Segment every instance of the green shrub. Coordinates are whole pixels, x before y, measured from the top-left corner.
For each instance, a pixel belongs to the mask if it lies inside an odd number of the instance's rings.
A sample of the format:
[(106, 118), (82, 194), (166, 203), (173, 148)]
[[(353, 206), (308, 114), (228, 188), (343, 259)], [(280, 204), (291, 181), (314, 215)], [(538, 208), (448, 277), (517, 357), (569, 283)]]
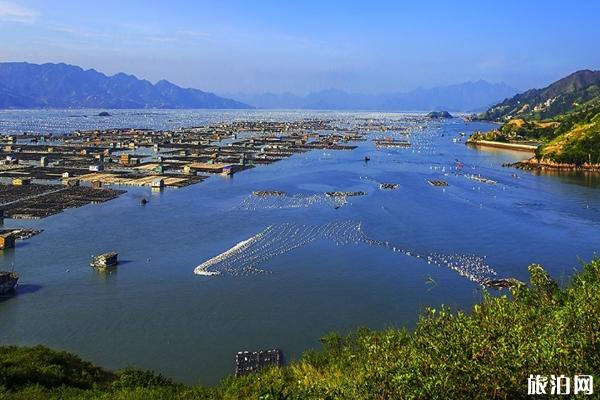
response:
[(30, 385), (37, 385), (47, 388), (66, 386), (78, 388), (90, 388), (94, 385), (105, 385), (113, 379), (113, 374), (66, 352), (54, 351), (41, 346), (29, 348), (10, 346), (1, 346), (0, 351), (0, 385), (9, 390), (13, 390)]
[(119, 389), (143, 388), (160, 387), (175, 387), (176, 385), (172, 380), (154, 372), (150, 371), (139, 370), (131, 368), (118, 371), (117, 379), (112, 384), (114, 388)]

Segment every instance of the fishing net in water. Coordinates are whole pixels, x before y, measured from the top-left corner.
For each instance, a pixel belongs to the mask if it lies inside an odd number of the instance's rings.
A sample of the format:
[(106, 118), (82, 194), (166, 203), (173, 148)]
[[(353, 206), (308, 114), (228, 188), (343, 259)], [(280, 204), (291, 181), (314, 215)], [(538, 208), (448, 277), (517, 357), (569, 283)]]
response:
[(383, 241), (370, 238), (365, 234), (360, 223), (353, 221), (340, 221), (327, 223), (322, 225), (309, 225), (290, 223), (271, 225), (262, 231), (246, 240), (239, 242), (228, 250), (206, 261), (195, 268), (194, 272), (199, 275), (213, 275), (221, 273), (236, 275), (268, 272), (260, 269), (260, 265), (275, 257), (284, 254), (318, 240), (329, 240), (339, 245), (365, 245), (382, 247), (401, 254), (419, 259), (430, 264), (451, 269), (470, 280), (480, 284), (498, 274), (488, 264), (485, 257), (474, 255), (433, 253), (423, 254), (409, 250), (393, 244), (388, 241)]
[(293, 209), (315, 207), (319, 206), (323, 207), (339, 207), (347, 203), (347, 199), (343, 196), (328, 196), (324, 194), (320, 194), (302, 195), (303, 194), (287, 195), (284, 194), (280, 195), (268, 195), (262, 196), (250, 195), (243, 200), (239, 207), (240, 210), (251, 211), (269, 209)]

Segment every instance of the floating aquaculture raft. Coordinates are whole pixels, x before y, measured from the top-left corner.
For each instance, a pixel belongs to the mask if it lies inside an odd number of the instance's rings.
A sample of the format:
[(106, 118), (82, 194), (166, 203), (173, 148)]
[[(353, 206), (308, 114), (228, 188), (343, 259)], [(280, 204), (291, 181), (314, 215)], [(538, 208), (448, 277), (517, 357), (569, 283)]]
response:
[(116, 267), (118, 263), (118, 253), (114, 252), (110, 252), (99, 255), (93, 257), (90, 263), (91, 267), (96, 269), (103, 270)]
[(442, 180), (428, 180), (429, 184), (433, 186), (440, 187), (448, 186), (448, 184), (446, 181)]
[(236, 353), (236, 368), (235, 375), (239, 377), (240, 376), (246, 375), (257, 372), (264, 368), (276, 366), (281, 366), (282, 360), (281, 350), (275, 349), (253, 352), (245, 351)]

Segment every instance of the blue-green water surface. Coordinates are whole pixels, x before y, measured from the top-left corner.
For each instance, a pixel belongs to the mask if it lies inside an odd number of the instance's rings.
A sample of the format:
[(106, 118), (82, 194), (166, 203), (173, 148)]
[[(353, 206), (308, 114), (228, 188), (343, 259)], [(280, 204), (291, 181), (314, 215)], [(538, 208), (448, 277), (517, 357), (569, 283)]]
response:
[[(444, 304), (465, 309), (481, 298), (480, 287), (454, 271), (377, 246), (319, 240), (268, 260), (259, 267), (272, 273), (241, 276), (195, 276), (193, 268), (272, 225), (290, 223), (316, 226), (335, 221), (357, 221), (368, 236), (419, 253), (473, 254), (483, 256), (499, 276), (527, 279), (527, 264), (540, 263), (563, 282), (579, 265), (578, 258), (589, 260), (600, 248), (600, 210), (599, 181), (596, 177), (538, 175), (501, 166), (526, 157), (526, 153), (473, 149), (451, 139), (491, 125), (454, 120), (428, 123), (426, 129), (411, 136), (416, 145), (407, 149), (376, 149), (369, 139), (352, 151), (314, 151), (239, 173), (229, 179), (216, 176), (196, 185), (152, 195), (148, 188), (127, 188), (128, 192), (114, 201), (69, 210), (39, 221), (4, 220), (5, 227), (23, 226), (45, 229), (42, 233), (0, 254), (0, 269), (17, 269), (22, 277), (16, 296), (0, 299), (0, 344), (43, 345), (71, 351), (110, 369), (131, 366), (152, 369), (187, 383), (213, 384), (233, 371), (236, 351), (281, 348), (287, 360), (297, 359), (304, 350), (319, 347), (318, 338), (331, 330), (345, 332), (360, 327), (413, 326), (422, 308)], [(92, 111), (58, 111), (0, 112), (0, 127), (3, 133), (29, 131), (62, 133), (94, 125), (168, 128), (231, 120), (269, 119), (382, 117), (401, 120), (403, 114), (241, 111), (159, 111), (147, 117), (144, 111), (111, 111), (112, 117), (97, 123)], [(326, 191), (366, 191), (368, 195), (349, 198), (349, 203), (337, 209), (326, 203), (297, 207), (241, 207), (253, 190), (280, 190), (300, 196), (322, 195)], [(116, 250), (123, 261), (113, 275), (98, 275), (89, 266), (90, 254)], [(478, 174), (498, 182), (494, 186), (466, 178), (464, 174)], [(445, 179), (450, 185), (444, 188), (430, 186), (426, 179)], [(380, 190), (378, 182), (399, 183), (397, 190)], [(453, 172), (457, 159), (465, 165), (460, 175)], [(146, 206), (139, 206), (142, 196), (150, 200)]]

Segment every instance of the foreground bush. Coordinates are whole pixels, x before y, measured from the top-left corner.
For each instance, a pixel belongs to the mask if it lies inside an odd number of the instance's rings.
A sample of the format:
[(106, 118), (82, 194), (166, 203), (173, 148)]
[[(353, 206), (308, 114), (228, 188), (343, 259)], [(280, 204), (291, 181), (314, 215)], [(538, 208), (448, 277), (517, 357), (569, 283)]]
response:
[(379, 331), (361, 329), (347, 336), (330, 334), (322, 339), (324, 349), (319, 352), (309, 352), (298, 362), (282, 369), (272, 369), (253, 376), (226, 379), (215, 388), (190, 387), (176, 384), (161, 376), (148, 372), (127, 370), (113, 373), (107, 372), (66, 353), (57, 353), (40, 347), (30, 348), (0, 347), (0, 398), (15, 399), (237, 399), (241, 398), (274, 399), (508, 399), (527, 397), (527, 378), (530, 374), (551, 375), (594, 375), (596, 394), (600, 388), (600, 258), (584, 266), (567, 287), (561, 289), (539, 265), (530, 266), (530, 283), (513, 288), (511, 293), (496, 297), (485, 295), (481, 303), (474, 306), (470, 315), (444, 308), (438, 310), (430, 309), (420, 318), (415, 330), (391, 329)]

